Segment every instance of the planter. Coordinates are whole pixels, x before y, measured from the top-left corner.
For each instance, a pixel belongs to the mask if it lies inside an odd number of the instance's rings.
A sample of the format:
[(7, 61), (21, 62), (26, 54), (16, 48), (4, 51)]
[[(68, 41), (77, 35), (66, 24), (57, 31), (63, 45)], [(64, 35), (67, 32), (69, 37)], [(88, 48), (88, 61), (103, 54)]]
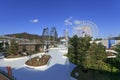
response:
[[(28, 68), (33, 69), (41, 69), (46, 68), (49, 64), (51, 59), (51, 55), (50, 57), (46, 64), (42, 65), (38, 66), (40, 65), (34, 66), (36, 65), (30, 66), (32, 65), (26, 65), (28, 64), (27, 61), (24, 65)], [(29, 61), (29, 60), (28, 59), (28, 61)], [(39, 62), (39, 61), (38, 60), (38, 62)]]

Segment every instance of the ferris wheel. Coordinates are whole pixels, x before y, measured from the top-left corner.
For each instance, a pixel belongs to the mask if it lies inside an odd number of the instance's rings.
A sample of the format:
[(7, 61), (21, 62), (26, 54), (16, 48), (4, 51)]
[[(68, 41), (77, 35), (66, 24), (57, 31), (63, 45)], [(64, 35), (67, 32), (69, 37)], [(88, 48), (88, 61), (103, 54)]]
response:
[(96, 24), (91, 21), (81, 21), (77, 24), (75, 25), (77, 26), (73, 27), (73, 34), (78, 36), (78, 37), (91, 36), (91, 37), (96, 38), (98, 34), (98, 29), (96, 25)]

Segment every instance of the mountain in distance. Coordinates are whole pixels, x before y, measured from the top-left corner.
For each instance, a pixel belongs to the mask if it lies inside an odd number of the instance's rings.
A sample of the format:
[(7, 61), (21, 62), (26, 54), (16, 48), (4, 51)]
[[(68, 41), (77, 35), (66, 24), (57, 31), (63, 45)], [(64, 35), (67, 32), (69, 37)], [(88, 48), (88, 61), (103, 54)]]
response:
[(9, 34), (6, 34), (5, 36), (17, 38), (21, 38), (33, 40), (34, 39), (41, 39), (42, 37), (36, 34), (30, 34), (26, 32), (24, 32), (22, 33)]

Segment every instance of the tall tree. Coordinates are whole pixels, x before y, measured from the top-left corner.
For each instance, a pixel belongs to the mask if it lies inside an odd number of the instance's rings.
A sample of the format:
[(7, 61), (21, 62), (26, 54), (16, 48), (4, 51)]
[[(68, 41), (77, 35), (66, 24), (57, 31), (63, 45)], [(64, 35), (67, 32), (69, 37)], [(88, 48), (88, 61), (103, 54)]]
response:
[(68, 56), (70, 61), (75, 64), (79, 66), (81, 66), (85, 68), (93, 67), (96, 68), (100, 68), (100, 66), (104, 63), (102, 62), (106, 57), (106, 55), (104, 46), (100, 44), (96, 44), (95, 42), (91, 43), (90, 44), (91, 38), (92, 37), (87, 36), (78, 38), (78, 36), (74, 35), (76, 36), (73, 36), (70, 40), (70, 42), (69, 42), (71, 46), (68, 50)]
[(18, 51), (18, 44), (15, 40), (11, 40), (11, 43), (8, 49), (7, 50), (8, 53), (12, 54), (16, 54)]
[(116, 50), (118, 54), (117, 53), (117, 58), (116, 58), (119, 62), (120, 64), (120, 44), (117, 44), (115, 48), (114, 47), (115, 52)]
[(77, 35), (74, 35), (76, 36), (72, 36), (74, 37), (70, 39), (70, 45), (71, 45), (69, 49), (68, 48), (69, 52), (68, 55), (71, 62), (74, 62), (72, 63), (77, 64), (78, 49), (79, 39)]
[(95, 42), (91, 44), (88, 50), (87, 55), (87, 60), (86, 58), (87, 64), (84, 66), (89, 67), (98, 68), (98, 69), (102, 67), (103, 61), (103, 60), (107, 58), (107, 57), (104, 46), (101, 44), (96, 44)]
[(75, 64), (77, 65), (84, 66), (82, 65), (84, 62), (87, 50), (89, 49), (90, 43), (91, 38), (87, 36), (85, 37), (80, 37), (79, 39), (77, 35), (76, 35), (74, 36), (70, 39), (70, 44), (71, 46), (68, 51), (69, 60)]
[(0, 45), (0, 52), (4, 51), (3, 50), (3, 44), (5, 43), (1, 42)]

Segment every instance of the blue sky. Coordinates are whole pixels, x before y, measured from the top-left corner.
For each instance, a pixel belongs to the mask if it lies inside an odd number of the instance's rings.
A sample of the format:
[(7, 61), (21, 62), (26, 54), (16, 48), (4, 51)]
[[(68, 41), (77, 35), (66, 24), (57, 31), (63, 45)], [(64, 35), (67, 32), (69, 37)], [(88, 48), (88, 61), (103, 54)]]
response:
[(69, 35), (72, 35), (71, 28), (74, 25), (65, 25), (65, 21), (71, 18), (72, 23), (73, 22), (76, 20), (89, 20), (95, 23), (97, 26), (99, 30), (98, 36), (103, 38), (107, 38), (110, 36), (118, 36), (120, 33), (120, 0), (0, 0), (0, 35), (15, 33), (17, 33), (28, 32), (28, 33), (41, 35), (42, 33), (43, 28), (48, 27), (50, 30), (52, 27), (56, 27), (59, 37), (64, 35), (63, 31), (67, 28), (69, 31)]

